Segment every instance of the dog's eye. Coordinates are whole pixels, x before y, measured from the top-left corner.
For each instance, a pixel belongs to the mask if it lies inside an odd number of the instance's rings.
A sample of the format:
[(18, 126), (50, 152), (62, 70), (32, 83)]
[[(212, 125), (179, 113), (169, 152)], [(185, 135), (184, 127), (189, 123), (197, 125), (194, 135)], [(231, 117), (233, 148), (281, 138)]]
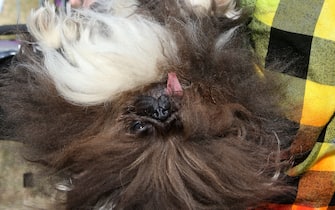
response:
[(133, 123), (133, 125), (132, 129), (136, 131), (140, 131), (145, 129), (145, 123), (144, 123), (140, 121), (137, 121)]
[(130, 132), (134, 134), (147, 134), (150, 130), (152, 128), (151, 124), (140, 121), (134, 121), (131, 126), (130, 128)]

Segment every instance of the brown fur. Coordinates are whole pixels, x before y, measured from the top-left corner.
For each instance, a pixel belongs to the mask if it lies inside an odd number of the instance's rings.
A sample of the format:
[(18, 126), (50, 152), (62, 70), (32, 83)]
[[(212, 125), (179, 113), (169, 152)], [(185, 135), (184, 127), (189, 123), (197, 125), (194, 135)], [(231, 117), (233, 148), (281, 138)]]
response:
[[(159, 121), (141, 112), (151, 104), (142, 103), (143, 96), (151, 96), (155, 98), (163, 95), (166, 79), (122, 94), (115, 100), (107, 104), (91, 107), (82, 107), (70, 104), (58, 95), (52, 83), (46, 78), (35, 73), (34, 69), (42, 67), (43, 56), (34, 52), (30, 44), (24, 45), (21, 53), (14, 59), (11, 67), (0, 74), (0, 104), (3, 111), (1, 136), (26, 143), (30, 160), (39, 162), (53, 169), (56, 175), (72, 181), (72, 190), (68, 192), (67, 209), (91, 209), (102, 207), (110, 209), (243, 209), (256, 206), (277, 196), (287, 193), (292, 189), (284, 183), (282, 172), (289, 166), (288, 162), (279, 158), (278, 144), (287, 145), (292, 137), (292, 124), (283, 119), (277, 105), (282, 97), (280, 90), (281, 85), (269, 76), (262, 77), (255, 73), (254, 67), (256, 60), (245, 46), (244, 35), (241, 28), (221, 50), (214, 50), (215, 41), (222, 32), (242, 23), (241, 19), (234, 21), (214, 16), (197, 17), (190, 11), (185, 14), (179, 13), (174, 1), (142, 1), (141, 12), (151, 16), (170, 29), (178, 39), (180, 63), (171, 63), (169, 71), (176, 72), (184, 89), (183, 96), (169, 96), (171, 116), (165, 121)], [(282, 173), (277, 180), (275, 177), (277, 173)]]

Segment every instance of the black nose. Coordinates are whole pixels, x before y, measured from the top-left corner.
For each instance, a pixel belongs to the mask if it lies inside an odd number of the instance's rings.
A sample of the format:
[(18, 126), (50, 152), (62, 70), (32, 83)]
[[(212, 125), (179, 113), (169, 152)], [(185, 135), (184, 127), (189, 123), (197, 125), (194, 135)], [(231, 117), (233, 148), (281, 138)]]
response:
[(157, 99), (150, 96), (141, 96), (135, 103), (135, 105), (136, 113), (143, 116), (148, 116), (152, 118), (163, 122), (171, 116), (171, 103), (169, 97), (165, 95), (162, 95)]
[(153, 113), (152, 117), (155, 119), (162, 121), (165, 121), (171, 114), (171, 104), (169, 99), (168, 96), (163, 95), (158, 98), (154, 113)]

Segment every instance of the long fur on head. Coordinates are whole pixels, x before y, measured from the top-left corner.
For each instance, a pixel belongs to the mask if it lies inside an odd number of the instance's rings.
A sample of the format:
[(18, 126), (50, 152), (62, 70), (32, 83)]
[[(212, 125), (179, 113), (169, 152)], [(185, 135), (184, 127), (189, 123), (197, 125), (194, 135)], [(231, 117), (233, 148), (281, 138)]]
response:
[(1, 135), (22, 141), (27, 145), (28, 159), (44, 164), (69, 184), (61, 189), (67, 189), (67, 209), (224, 209), (243, 209), (256, 206), (277, 196), (287, 193), (292, 189), (285, 184), (283, 172), (289, 165), (288, 161), (280, 159), (280, 147), (288, 145), (292, 136), (292, 124), (282, 118), (278, 103), (283, 96), (279, 84), (264, 72), (256, 71), (257, 61), (245, 45), (243, 17), (224, 15), (240, 11), (233, 7), (234, 1), (146, 0), (99, 0), (87, 8), (73, 10), (70, 14), (56, 13), (51, 5), (35, 11), (31, 16), (28, 25), (32, 40), (23, 45), (22, 51), (13, 61), (13, 65), (0, 75), (0, 106), (3, 111)]
[(99, 104), (111, 100), (121, 92), (161, 79), (164, 72), (166, 72), (165, 66), (168, 60), (173, 60), (177, 50), (173, 38), (166, 29), (154, 21), (142, 17), (134, 12), (138, 1), (126, 1), (122, 3), (118, 1), (104, 1), (104, 12), (85, 9), (68, 14), (62, 13), (57, 15), (54, 7), (47, 4), (45, 8), (39, 9), (30, 16), (28, 23), (29, 32), (35, 37), (38, 45), (36, 49), (43, 53), (45, 70), (41, 73), (45, 74), (53, 80), (56, 87), (63, 97), (76, 104), (90, 105)]

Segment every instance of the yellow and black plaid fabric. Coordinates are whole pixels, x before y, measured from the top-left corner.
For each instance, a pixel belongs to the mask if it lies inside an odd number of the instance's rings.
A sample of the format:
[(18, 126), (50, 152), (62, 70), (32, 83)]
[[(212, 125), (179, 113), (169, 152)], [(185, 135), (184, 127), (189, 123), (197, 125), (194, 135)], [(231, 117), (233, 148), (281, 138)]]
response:
[(298, 210), (313, 210), (335, 209), (335, 79), (335, 0), (243, 0), (243, 5), (253, 8), (253, 19), (250, 25), (255, 50), (261, 58), (265, 67), (278, 61), (285, 62), (289, 71), (278, 77), (289, 82), (289, 93), (291, 97), (290, 101), (283, 102), (287, 108), (289, 116), (300, 124), (296, 140), (292, 143), (291, 154), (306, 154), (304, 160), (287, 172), (290, 176), (299, 178), (296, 184), (298, 190), (294, 198), (288, 199), (283, 203), (269, 205), (264, 209)]

